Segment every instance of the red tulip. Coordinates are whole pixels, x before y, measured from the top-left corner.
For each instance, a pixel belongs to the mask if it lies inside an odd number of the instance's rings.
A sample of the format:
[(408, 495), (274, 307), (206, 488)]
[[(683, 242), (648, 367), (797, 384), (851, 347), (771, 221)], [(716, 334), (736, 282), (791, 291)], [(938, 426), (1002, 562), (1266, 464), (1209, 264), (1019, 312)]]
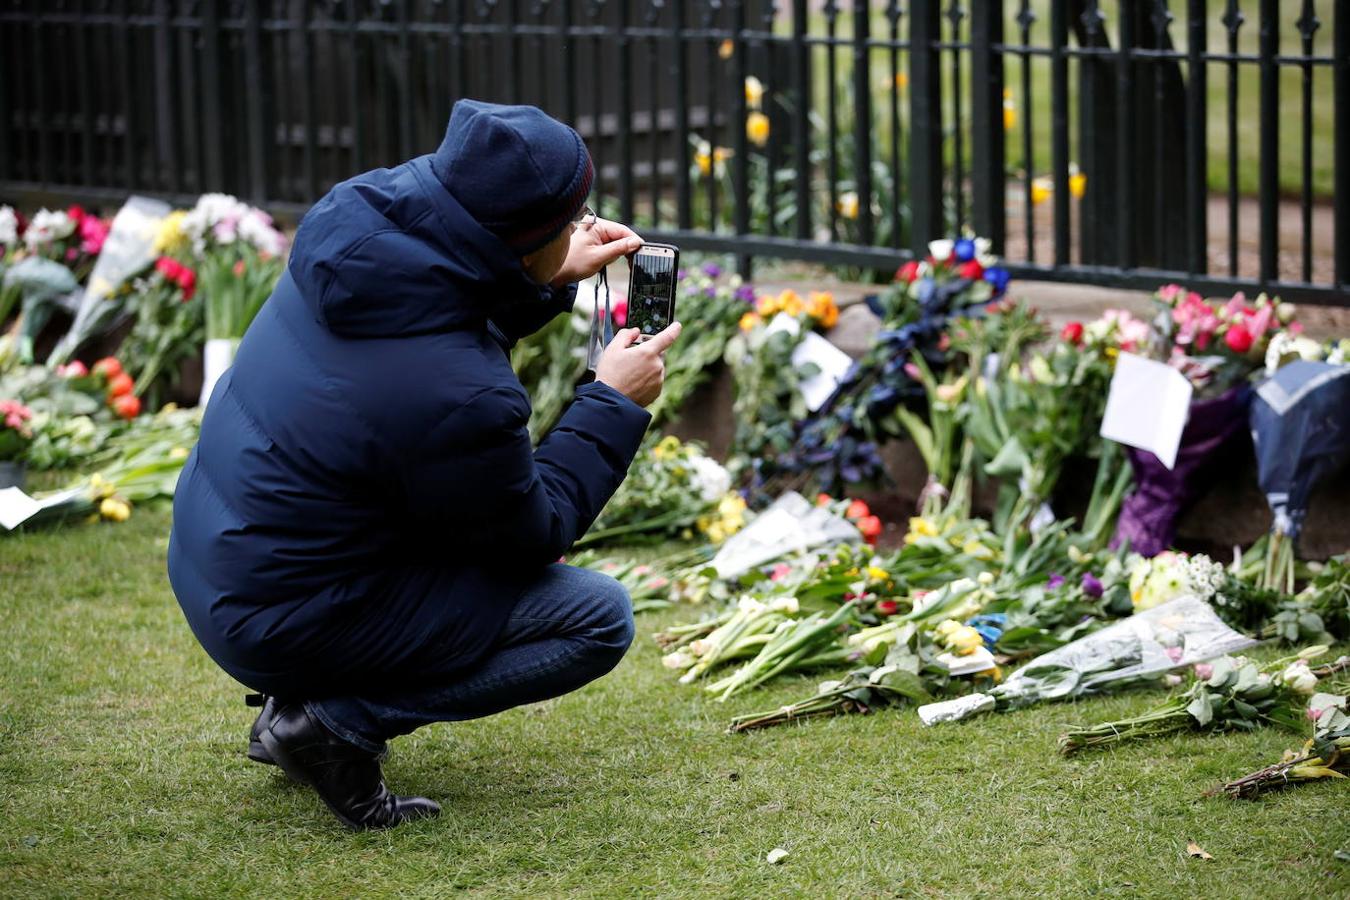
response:
[(123, 371), (111, 377), (108, 383), (108, 390), (111, 397), (119, 398), (130, 394), (134, 387), (134, 383), (131, 377)]
[(154, 268), (158, 272), (166, 279), (172, 281), (176, 280), (184, 267), (171, 257), (162, 256), (156, 260)]
[(962, 264), (958, 271), (960, 277), (973, 281), (978, 281), (983, 278), (984, 273), (984, 269), (977, 260), (972, 259)]
[(879, 518), (874, 515), (869, 515), (858, 520), (855, 524), (865, 540), (868, 544), (875, 544), (882, 531), (882, 524)]
[(885, 616), (890, 616), (898, 612), (899, 607), (896, 600), (880, 600), (876, 605), (876, 610), (878, 614)]
[(1251, 348), (1255, 339), (1243, 324), (1237, 324), (1228, 329), (1225, 335), (1225, 342), (1232, 351), (1238, 354), (1246, 354)]
[(861, 519), (871, 515), (871, 512), (868, 506), (864, 501), (855, 499), (849, 505), (846, 511), (846, 517), (851, 520)]
[(823, 492), (818, 494), (817, 499), (816, 497), (817, 506), (825, 506), (833, 502), (833, 498), (828, 494)]
[(1069, 342), (1075, 345), (1081, 344), (1084, 332), (1084, 327), (1081, 322), (1074, 321), (1066, 324), (1061, 331), (1061, 339)]
[(128, 393), (115, 398), (112, 403), (112, 407), (118, 416), (124, 419), (133, 419), (140, 414), (142, 405), (140, 399), (133, 394)]
[(71, 205), (67, 210), (68, 217), (73, 220), (77, 225), (85, 218), (86, 214), (83, 208), (79, 205)]
[(195, 292), (196, 276), (195, 271), (185, 266), (180, 268), (176, 281), (183, 293), (185, 301), (191, 298)]

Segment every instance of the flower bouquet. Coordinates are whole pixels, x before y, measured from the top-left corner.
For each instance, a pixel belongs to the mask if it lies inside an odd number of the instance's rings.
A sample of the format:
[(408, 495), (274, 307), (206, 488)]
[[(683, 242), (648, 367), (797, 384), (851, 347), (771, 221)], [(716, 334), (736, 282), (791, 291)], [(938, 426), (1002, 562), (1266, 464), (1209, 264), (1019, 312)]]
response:
[(1208, 792), (1208, 796), (1222, 795), (1236, 799), (1253, 799), (1264, 793), (1297, 784), (1327, 778), (1350, 778), (1350, 707), (1346, 696), (1327, 693), (1316, 693), (1308, 701), (1305, 717), (1313, 723), (1313, 735), (1299, 751), (1286, 751), (1281, 762), (1264, 768)]
[(988, 242), (978, 238), (932, 241), (926, 260), (908, 262), (897, 271), (895, 282), (885, 296), (868, 301), (882, 323), (868, 350), (821, 409), (799, 426), (793, 453), (784, 456), (779, 466), (785, 471), (812, 476), (822, 490), (835, 490), (846, 483), (876, 480), (882, 472), (877, 446), (880, 440), (904, 433), (904, 425), (893, 414), (902, 403), (918, 401), (924, 393), (912, 361), (920, 354), (934, 367), (945, 361), (945, 352), (940, 346), (949, 317), (978, 308), (1005, 295), (1009, 282), (1008, 273), (988, 251)]
[(593, 526), (575, 545), (578, 549), (618, 539), (692, 536), (695, 529), (713, 544), (720, 544), (745, 525), (747, 508), (743, 499), (732, 490), (730, 474), (697, 444), (683, 443), (672, 435), (649, 441), (634, 461), (626, 479), (602, 511)]
[(922, 707), (918, 711), (925, 724), (959, 720), (979, 712), (1017, 709), (1047, 701), (1066, 700), (1142, 682), (1151, 683), (1167, 671), (1251, 647), (1255, 642), (1226, 626), (1206, 603), (1186, 596), (1134, 615), (1041, 656), (1014, 672), (1005, 682), (988, 691)]
[(1162, 287), (1154, 297), (1159, 310), (1151, 325), (1146, 351), (1152, 358), (1169, 364), (1185, 375), (1196, 391), (1174, 465), (1170, 470), (1152, 453), (1132, 448), (1127, 451), (1134, 472), (1135, 490), (1124, 502), (1113, 543), (1128, 541), (1133, 550), (1149, 557), (1167, 548), (1174, 540), (1176, 519), (1198, 498), (1213, 469), (1209, 462), (1243, 427), (1251, 394), (1250, 379), (1262, 369), (1269, 345), (1285, 326), (1297, 332), (1293, 307), (1263, 294), (1250, 303), (1242, 292), (1225, 302), (1209, 301), (1174, 284)]
[(289, 245), (286, 236), (274, 226), (270, 215), (227, 194), (202, 194), (194, 208), (181, 216), (175, 216), (159, 240), (160, 247), (188, 243), (199, 260), (199, 286), (204, 299), (205, 344), (204, 377), (200, 403), (206, 405), (216, 382), (232, 362), (240, 340), (270, 294), (284, 268), (283, 255)]
[(20, 321), (12, 328), (0, 360), (8, 359), (26, 365), (34, 362), (34, 343), (51, 318), (52, 313), (60, 309), (73, 312), (79, 305), (78, 283), (73, 272), (62, 264), (39, 256), (27, 256), (10, 262), (0, 273), (0, 314), (6, 315), (17, 306)]
[(1066, 755), (1125, 742), (1143, 740), (1191, 731), (1216, 732), (1234, 730), (1250, 730), (1265, 724), (1276, 724), (1293, 729), (1299, 728), (1303, 701), (1316, 690), (1318, 681), (1306, 661), (1325, 652), (1327, 648), (1317, 647), (1306, 650), (1293, 659), (1286, 659), (1261, 667), (1244, 659), (1226, 656), (1194, 666), (1195, 678), (1190, 688), (1178, 697), (1142, 715), (1124, 720), (1074, 728), (1061, 735), (1058, 741), (1059, 753)]
[(34, 437), (31, 422), (33, 415), (31, 409), (16, 400), (10, 399), (0, 399), (0, 488), (13, 487), (22, 487), (24, 478), (24, 457)]
[(160, 406), (163, 381), (176, 382), (181, 363), (199, 353), (204, 339), (204, 313), (201, 301), (193, 302), (196, 289), (197, 275), (193, 269), (167, 256), (161, 256), (155, 263), (151, 273), (133, 281), (126, 308), (135, 316), (135, 323), (119, 350), (122, 361), (134, 381), (133, 395), (148, 398), (151, 407)]
[(1248, 415), (1257, 459), (1259, 483), (1274, 514), (1261, 586), (1289, 593), (1294, 592), (1294, 569), (1296, 545), (1315, 485), (1350, 458), (1350, 365), (1335, 365), (1301, 358), (1280, 367), (1258, 387)]

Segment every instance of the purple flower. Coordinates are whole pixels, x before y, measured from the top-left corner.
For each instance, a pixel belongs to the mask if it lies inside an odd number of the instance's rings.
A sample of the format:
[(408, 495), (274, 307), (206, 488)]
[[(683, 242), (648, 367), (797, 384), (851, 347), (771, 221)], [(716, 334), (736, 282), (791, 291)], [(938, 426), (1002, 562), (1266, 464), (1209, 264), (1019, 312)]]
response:
[(744, 284), (737, 288), (734, 295), (736, 299), (746, 303), (751, 304), (756, 301), (756, 294), (753, 286), (749, 284)]
[(686, 270), (680, 269), (677, 273), (677, 281), (684, 281), (687, 276)]
[(710, 262), (703, 265), (703, 271), (706, 276), (710, 278), (718, 278), (722, 273), (722, 268), (715, 263)]
[(1091, 573), (1083, 573), (1082, 580), (1082, 587), (1084, 591), (1089, 597), (1095, 598), (1099, 598), (1103, 595), (1104, 591), (1102, 582)]
[(1047, 584), (1047, 588), (1052, 591), (1056, 590), (1064, 584), (1066, 579), (1058, 573), (1052, 572), (1049, 576)]
[(717, 289), (715, 285), (708, 285), (704, 290), (705, 296), (710, 298), (714, 298), (717, 293)]

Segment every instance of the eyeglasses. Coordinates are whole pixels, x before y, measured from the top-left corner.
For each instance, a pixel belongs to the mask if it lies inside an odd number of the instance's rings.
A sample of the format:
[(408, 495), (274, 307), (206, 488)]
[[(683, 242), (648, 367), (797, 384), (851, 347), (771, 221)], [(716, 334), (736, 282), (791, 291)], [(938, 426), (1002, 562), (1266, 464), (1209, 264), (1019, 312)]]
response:
[(572, 224), (580, 228), (588, 228), (595, 224), (598, 215), (588, 206), (583, 206), (582, 208), (572, 220)]

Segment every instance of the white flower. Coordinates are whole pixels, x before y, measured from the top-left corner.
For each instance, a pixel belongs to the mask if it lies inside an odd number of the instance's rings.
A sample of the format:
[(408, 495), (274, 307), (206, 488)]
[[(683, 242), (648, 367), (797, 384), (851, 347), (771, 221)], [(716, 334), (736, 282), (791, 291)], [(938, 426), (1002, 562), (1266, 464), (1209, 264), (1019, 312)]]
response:
[(991, 584), (995, 581), (995, 577), (992, 572), (984, 571), (977, 576), (977, 580), (980, 585), (984, 585), (986, 586)]
[(978, 237), (974, 239), (975, 252), (977, 259), (989, 255), (992, 247), (992, 242), (986, 238)]
[(9, 247), (16, 243), (18, 238), (17, 228), (18, 226), (17, 215), (11, 206), (0, 206), (0, 247)]
[(57, 240), (65, 239), (74, 232), (75, 222), (63, 210), (51, 211), (44, 208), (34, 215), (24, 235), (25, 244), (32, 250)]
[(752, 596), (746, 595), (739, 599), (737, 605), (739, 611), (752, 615), (760, 613), (764, 611), (768, 608), (764, 603)]
[(260, 209), (250, 208), (238, 222), (238, 236), (261, 252), (277, 257), (285, 250), (286, 242), (285, 236), (273, 226), (271, 217)]
[(1279, 676), (1279, 681), (1298, 694), (1310, 695), (1315, 692), (1318, 682), (1318, 678), (1310, 669), (1306, 660), (1298, 660), (1287, 667)]
[(938, 262), (944, 262), (950, 258), (954, 250), (954, 241), (950, 239), (940, 239), (929, 242), (929, 254)]
[(693, 453), (688, 460), (691, 485), (697, 490), (704, 503), (713, 503), (721, 499), (731, 488), (731, 478), (729, 472), (715, 460), (701, 453)]
[(789, 856), (789, 852), (784, 848), (778, 847), (770, 851), (766, 856), (766, 862), (771, 865), (779, 864)]
[(776, 597), (771, 603), (769, 607), (772, 611), (790, 614), (797, 614), (800, 610), (799, 600), (794, 596)]

